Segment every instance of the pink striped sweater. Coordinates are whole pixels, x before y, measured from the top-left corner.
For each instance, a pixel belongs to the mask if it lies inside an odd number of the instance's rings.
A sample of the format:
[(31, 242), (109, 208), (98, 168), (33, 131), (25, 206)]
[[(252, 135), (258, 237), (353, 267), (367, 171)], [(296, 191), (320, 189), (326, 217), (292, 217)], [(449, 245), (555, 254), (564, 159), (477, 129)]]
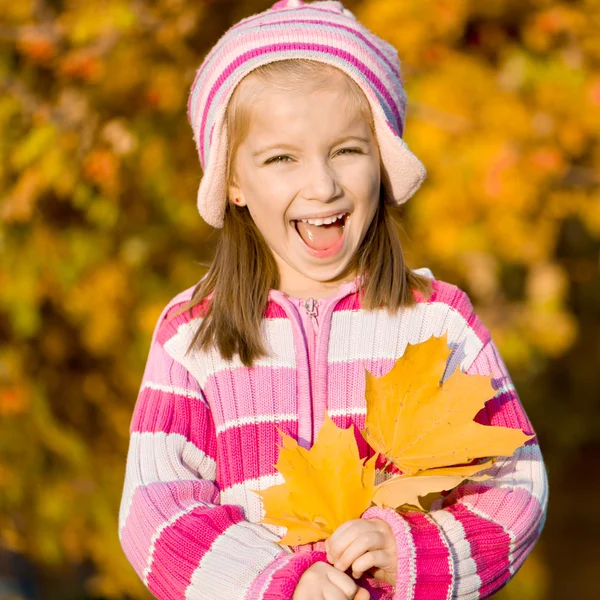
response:
[[(278, 290), (271, 290), (262, 328), (271, 354), (248, 369), (236, 359), (224, 361), (217, 351), (184, 353), (202, 315), (202, 306), (171, 319), (173, 312), (191, 297), (192, 287), (171, 299), (158, 319), (130, 428), (130, 440), (119, 520), (119, 535), (125, 555), (148, 589), (160, 600), (291, 599), (298, 579), (313, 562), (327, 560), (320, 544), (296, 548), (277, 545), (285, 529), (259, 524), (263, 514), (260, 497), (253, 492), (283, 482), (274, 465), (277, 460), (280, 428), (310, 447), (327, 412), (340, 427), (365, 427), (364, 368), (379, 377), (387, 372), (409, 344), (447, 333), (451, 352), (444, 379), (457, 367), (470, 374), (492, 374), (495, 394), (477, 416), (478, 422), (533, 430), (490, 334), (474, 312), (468, 296), (456, 286), (435, 279), (428, 269), (417, 270), (433, 279), (434, 294), (427, 301), (416, 291), (417, 304), (395, 314), (361, 309), (355, 281), (341, 285), (338, 295), (322, 303), (317, 318), (312, 320), (305, 309)], [(547, 497), (547, 472), (535, 437), (511, 457), (499, 461), (488, 471), (494, 476), (484, 482), (462, 484), (429, 512), (401, 514), (374, 506), (362, 516), (387, 520), (396, 536), (398, 563), (396, 589), (367, 576), (358, 583), (370, 590), (371, 598), (393, 600), (487, 599), (508, 581), (524, 561), (539, 536), (545, 520)], [(363, 457), (373, 453), (357, 435)]]

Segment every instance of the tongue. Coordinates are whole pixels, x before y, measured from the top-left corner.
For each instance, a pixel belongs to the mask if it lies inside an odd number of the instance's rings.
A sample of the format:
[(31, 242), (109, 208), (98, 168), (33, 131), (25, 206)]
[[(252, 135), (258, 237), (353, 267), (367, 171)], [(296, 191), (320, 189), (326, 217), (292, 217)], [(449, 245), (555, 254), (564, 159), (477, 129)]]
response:
[(338, 220), (331, 224), (318, 226), (298, 221), (297, 228), (300, 235), (306, 244), (311, 248), (315, 250), (325, 250), (331, 247), (342, 237), (343, 231), (343, 226), (341, 220)]

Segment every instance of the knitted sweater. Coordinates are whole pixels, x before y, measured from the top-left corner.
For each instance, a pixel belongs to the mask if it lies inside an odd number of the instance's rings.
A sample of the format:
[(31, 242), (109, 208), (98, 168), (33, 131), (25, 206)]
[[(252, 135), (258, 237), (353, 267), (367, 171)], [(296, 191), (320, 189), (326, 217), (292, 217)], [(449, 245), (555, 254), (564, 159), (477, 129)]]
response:
[[(360, 307), (357, 281), (342, 284), (337, 295), (323, 304), (318, 323), (282, 292), (271, 289), (262, 327), (270, 355), (247, 368), (236, 358), (226, 362), (216, 350), (184, 354), (203, 314), (203, 305), (171, 318), (176, 309), (190, 299), (193, 287), (172, 298), (158, 319), (130, 428), (130, 440), (119, 520), (119, 535), (124, 553), (148, 589), (160, 600), (226, 600), (245, 599), (290, 600), (301, 574), (314, 562), (327, 560), (321, 543), (294, 548), (276, 544), (286, 529), (259, 523), (263, 515), (260, 497), (252, 490), (263, 490), (284, 481), (274, 467), (277, 460), (281, 429), (310, 448), (327, 412), (338, 426), (364, 428), (366, 410), (364, 367), (377, 377), (387, 373), (409, 344), (446, 334), (451, 351), (444, 379), (457, 368), (469, 374), (491, 375), (495, 394), (475, 418), (479, 423), (533, 430), (489, 332), (476, 315), (467, 294), (453, 285), (435, 279), (427, 268), (416, 271), (432, 278), (433, 294), (428, 300), (415, 291), (416, 304), (391, 315), (385, 310), (366, 311)], [(499, 459), (489, 471), (491, 480), (460, 485), (428, 513), (402, 513), (375, 507), (368, 509), (362, 518), (381, 518), (389, 523), (397, 541), (397, 582), (395, 588), (367, 576), (358, 581), (376, 599), (398, 600), (487, 599), (508, 581), (527, 557), (544, 525), (547, 501), (547, 476), (536, 437), (509, 458)], [(360, 435), (356, 435), (362, 457), (373, 454)]]

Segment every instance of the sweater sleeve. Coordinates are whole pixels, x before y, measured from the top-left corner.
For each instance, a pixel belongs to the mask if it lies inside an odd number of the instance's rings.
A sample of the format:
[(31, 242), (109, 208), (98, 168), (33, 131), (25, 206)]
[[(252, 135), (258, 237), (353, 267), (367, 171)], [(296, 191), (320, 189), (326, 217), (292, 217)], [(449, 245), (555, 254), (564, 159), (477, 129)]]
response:
[(323, 552), (295, 554), (276, 543), (279, 538), (262, 525), (248, 522), (240, 505), (220, 504), (216, 476), (216, 434), (209, 407), (200, 387), (189, 371), (167, 353), (161, 341), (165, 336), (167, 306), (160, 317), (154, 332), (142, 382), (132, 417), (124, 484), (119, 515), (119, 538), (125, 555), (149, 591), (160, 600), (185, 600), (197, 599), (226, 600), (247, 599), (284, 600), (291, 599), (300, 576), (314, 562), (327, 560)]
[[(523, 563), (539, 537), (545, 521), (547, 502), (547, 476), (537, 438), (532, 438), (512, 456), (500, 459), (484, 473), (492, 475), (491, 479), (478, 483), (467, 482), (459, 486), (428, 513), (413, 512), (401, 513), (385, 508), (372, 507), (364, 513), (363, 518), (381, 518), (389, 523), (396, 537), (398, 565), (394, 600), (423, 599), (432, 600), (489, 598), (509, 581)], [(506, 368), (488, 331), (475, 314), (470, 300), (462, 290), (456, 288), (452, 304), (455, 316), (448, 325), (448, 340), (453, 349), (444, 378), (448, 376), (458, 367), (468, 374), (493, 375), (492, 384), (495, 392), (474, 420), (482, 424), (522, 429), (527, 434), (534, 433)]]

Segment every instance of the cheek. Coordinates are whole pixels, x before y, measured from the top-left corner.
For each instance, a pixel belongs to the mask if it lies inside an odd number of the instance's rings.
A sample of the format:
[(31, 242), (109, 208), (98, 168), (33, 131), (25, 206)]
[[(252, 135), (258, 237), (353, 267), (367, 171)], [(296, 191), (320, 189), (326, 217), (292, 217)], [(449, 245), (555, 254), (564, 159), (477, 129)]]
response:
[(246, 196), (248, 203), (248, 207), (252, 215), (270, 222), (284, 216), (291, 200), (294, 196), (293, 191), (293, 187), (290, 182), (281, 177), (264, 177), (258, 178), (250, 185), (246, 187)]
[(368, 200), (373, 196), (378, 195), (380, 184), (380, 169), (379, 164), (374, 164), (369, 161), (362, 161), (358, 164), (350, 165), (344, 171), (343, 175), (346, 185), (359, 200)]

